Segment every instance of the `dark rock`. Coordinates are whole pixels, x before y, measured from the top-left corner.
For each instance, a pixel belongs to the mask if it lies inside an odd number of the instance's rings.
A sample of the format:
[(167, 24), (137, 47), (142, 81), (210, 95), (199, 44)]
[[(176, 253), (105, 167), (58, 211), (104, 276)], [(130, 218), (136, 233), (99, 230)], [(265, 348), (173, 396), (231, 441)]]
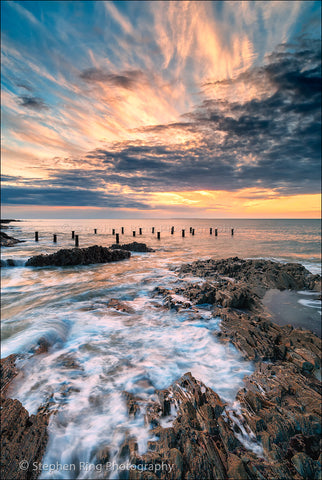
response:
[(300, 452), (293, 456), (291, 460), (296, 470), (301, 476), (304, 479), (311, 480), (309, 479), (315, 478), (315, 473), (318, 469), (318, 465), (317, 464), (314, 460), (304, 453)]
[[(149, 465), (167, 464), (171, 465), (172, 469), (171, 473), (164, 470), (157, 472), (158, 478), (162, 480), (175, 479), (225, 479), (229, 480), (271, 478), (275, 472), (268, 461), (258, 458), (251, 452), (247, 452), (247, 457), (242, 446), (235, 436), (231, 422), (223, 417), (225, 406), (216, 393), (194, 378), (190, 373), (187, 373), (167, 389), (158, 391), (159, 403), (155, 403), (154, 414), (158, 418), (169, 413), (169, 405), (174, 404), (177, 410), (177, 415), (171, 427), (164, 428), (159, 425), (150, 432), (159, 438), (156, 442), (150, 442), (150, 449), (145, 455), (139, 455), (136, 450), (129, 451), (131, 464), (138, 465), (151, 464)], [(130, 472), (130, 479), (142, 478)], [(261, 477), (259, 471), (265, 471), (267, 475)]]
[[(18, 373), (15, 363), (17, 355), (11, 355), (1, 360), (1, 451), (1, 470), (2, 478), (9, 480), (31, 480), (35, 479), (39, 476), (40, 471), (34, 468), (33, 464), (41, 462), (43, 456), (45, 451), (48, 439), (47, 429), (50, 413), (44, 409), (40, 410), (36, 415), (29, 415), (27, 411), (18, 400), (11, 399), (6, 397), (7, 390), (11, 381)], [(24, 469), (19, 468), (22, 461), (27, 462), (22, 465), (29, 465)]]
[(5, 395), (10, 383), (13, 379), (18, 373), (18, 370), (16, 366), (16, 361), (18, 357), (18, 355), (12, 354), (5, 358), (0, 360), (0, 373), (1, 391), (0, 389), (1, 395)]
[[(29, 416), (27, 411), (18, 400), (8, 399), (1, 398), (1, 466), (2, 478), (9, 480), (25, 480), (36, 479), (40, 472), (34, 469), (33, 464), (41, 462), (46, 446), (48, 438), (47, 428), (49, 419), (49, 414), (40, 413)], [(19, 466), (21, 461), (27, 461), (29, 466), (26, 470), (22, 470)]]
[(43, 266), (63, 266), (86, 265), (98, 263), (108, 263), (130, 258), (131, 253), (123, 250), (115, 250), (100, 246), (95, 245), (87, 248), (83, 248), (63, 249), (58, 251), (53, 254), (33, 256), (26, 262), (26, 266), (42, 267)]
[(113, 308), (117, 310), (122, 312), (131, 314), (135, 312), (135, 310), (124, 302), (118, 300), (113, 298), (109, 300), (108, 304), (107, 304), (109, 308)]
[(0, 238), (1, 246), (4, 246), (9, 247), (15, 245), (15, 244), (25, 242), (12, 237), (1, 231), (0, 234)]
[(128, 251), (139, 252), (153, 252), (154, 250), (143, 243), (133, 242), (129, 244), (125, 244), (119, 245), (121, 244), (115, 244), (111, 245), (110, 249), (119, 249)]
[(13, 222), (21, 222), (21, 220), (11, 219), (1, 219), (1, 222), (0, 223), (7, 224)]
[(255, 293), (262, 298), (268, 288), (273, 288), (281, 290), (288, 289), (296, 290), (305, 289), (313, 289), (320, 280), (320, 276), (312, 274), (301, 265), (296, 263), (288, 263), (284, 264), (265, 260), (245, 260), (235, 257), (226, 259), (218, 260), (211, 259), (204, 261), (197, 261), (190, 264), (186, 264), (181, 266), (178, 271), (182, 275), (186, 274), (204, 277), (211, 277), (215, 280), (224, 276), (243, 282)]

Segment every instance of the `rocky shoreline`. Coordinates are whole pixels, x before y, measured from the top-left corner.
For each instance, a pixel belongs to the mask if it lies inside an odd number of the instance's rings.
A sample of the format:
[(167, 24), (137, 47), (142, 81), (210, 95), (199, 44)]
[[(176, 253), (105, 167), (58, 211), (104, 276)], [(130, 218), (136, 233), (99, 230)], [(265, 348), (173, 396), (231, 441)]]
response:
[(15, 244), (24, 242), (23, 240), (19, 240), (6, 234), (6, 233), (1, 231), (0, 234), (0, 245), (3, 247), (10, 247), (15, 245)]
[[(263, 306), (261, 300), (269, 288), (319, 291), (321, 284), (320, 276), (312, 274), (299, 264), (284, 264), (261, 260), (243, 260), (236, 257), (223, 260), (206, 260), (183, 265), (176, 269), (179, 278), (187, 278), (185, 285), (170, 290), (159, 286), (152, 295), (162, 297), (164, 308), (177, 310), (194, 309), (196, 305), (210, 304), (213, 316), (221, 318), (220, 331), (213, 332), (221, 342), (232, 343), (245, 358), (254, 362), (255, 372), (244, 379), (244, 387), (237, 393), (235, 409), (224, 403), (213, 390), (196, 379), (188, 372), (167, 389), (156, 391), (159, 401), (151, 403), (124, 391), (129, 415), (135, 417), (140, 410), (145, 416), (146, 424), (157, 439), (149, 443), (147, 453), (139, 456), (136, 438), (128, 437), (119, 452), (119, 461), (129, 460), (132, 465), (159, 465), (166, 462), (174, 466), (171, 472), (157, 469), (153, 472), (132, 470), (128, 474), (129, 480), (146, 479), (177, 479), (282, 480), (321, 479), (320, 435), (321, 431), (321, 382), (316, 378), (321, 366), (321, 340), (308, 330), (273, 324)], [(17, 356), (12, 355), (1, 361), (2, 384), (1, 389), (1, 416), (6, 419), (4, 428), (2, 423), (2, 452), (1, 467), (6, 473), (5, 478), (33, 478), (30, 472), (24, 476), (17, 470), (22, 446), (31, 461), (40, 461), (46, 447), (49, 412), (43, 407), (35, 416), (29, 416), (18, 401), (6, 397), (10, 382), (17, 374)], [(107, 444), (96, 456), (96, 462), (108, 461), (110, 448)], [(118, 303), (117, 299), (112, 299), (108, 306), (126, 311), (126, 302)], [(169, 427), (164, 427), (163, 418), (169, 418), (170, 412), (176, 410), (176, 415)]]

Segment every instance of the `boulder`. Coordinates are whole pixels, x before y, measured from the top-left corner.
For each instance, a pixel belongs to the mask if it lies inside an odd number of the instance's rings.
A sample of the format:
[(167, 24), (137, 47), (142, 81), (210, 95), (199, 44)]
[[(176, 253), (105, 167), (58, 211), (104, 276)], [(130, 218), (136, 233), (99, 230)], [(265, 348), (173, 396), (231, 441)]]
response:
[(116, 250), (96, 245), (87, 248), (83, 248), (61, 249), (53, 254), (32, 256), (26, 263), (26, 266), (40, 267), (47, 266), (65, 266), (86, 265), (98, 263), (107, 263), (127, 259), (131, 256), (130, 252), (123, 250)]
[(143, 243), (133, 242), (132, 243), (119, 245), (121, 244), (115, 244), (111, 245), (110, 249), (119, 249), (128, 251), (139, 252), (153, 252), (154, 250)]

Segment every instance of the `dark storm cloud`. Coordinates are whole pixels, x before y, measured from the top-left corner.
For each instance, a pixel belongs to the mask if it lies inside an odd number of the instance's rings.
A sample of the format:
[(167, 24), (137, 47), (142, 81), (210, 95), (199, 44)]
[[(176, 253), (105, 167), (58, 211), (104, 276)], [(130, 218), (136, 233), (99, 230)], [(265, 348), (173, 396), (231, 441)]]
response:
[(38, 97), (21, 95), (21, 96), (17, 97), (19, 98), (19, 105), (28, 108), (35, 110), (46, 110), (49, 108), (48, 107), (42, 99)]
[(59, 187), (52, 188), (28, 186), (21, 187), (11, 186), (2, 186), (1, 193), (2, 202), (8, 205), (18, 205), (22, 204), (26, 205), (75, 206), (91, 206), (115, 208), (148, 209), (148, 205), (131, 199), (129, 197), (103, 193), (92, 190), (82, 189), (75, 189)]
[(125, 71), (119, 74), (111, 73), (101, 69), (93, 68), (84, 70), (80, 75), (80, 78), (85, 81), (89, 83), (98, 83), (100, 82), (109, 84), (109, 85), (121, 87), (126, 89), (130, 89), (134, 88), (136, 84), (142, 80), (143, 76), (142, 72), (138, 70), (131, 70)]

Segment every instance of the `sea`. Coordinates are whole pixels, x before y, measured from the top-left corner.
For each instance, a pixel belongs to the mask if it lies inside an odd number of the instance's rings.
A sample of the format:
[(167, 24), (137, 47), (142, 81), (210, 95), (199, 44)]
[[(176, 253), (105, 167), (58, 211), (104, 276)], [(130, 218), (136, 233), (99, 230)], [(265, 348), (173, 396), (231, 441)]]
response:
[[(137, 437), (139, 453), (144, 453), (155, 438), (146, 424), (143, 411), (135, 419), (128, 416), (123, 392), (129, 392), (148, 403), (157, 400), (156, 390), (168, 387), (187, 371), (217, 392), (227, 405), (227, 411), (240, 411), (235, 399), (236, 394), (243, 385), (243, 377), (254, 372), (254, 365), (244, 359), (232, 345), (221, 343), (214, 333), (220, 329), (220, 317), (213, 317), (210, 306), (204, 305), (179, 311), (162, 309), (162, 299), (153, 293), (157, 286), (172, 288), (188, 282), (202, 283), (204, 279), (197, 277), (180, 278), (174, 267), (200, 259), (236, 257), (269, 259), (275, 261), (300, 263), (313, 273), (321, 273), (320, 243), (321, 225), (319, 220), (271, 220), (151, 219), (147, 220), (111, 219), (68, 220), (64, 219), (28, 219), (9, 224), (5, 232), (25, 242), (2, 249), (2, 260), (12, 259), (14, 266), (2, 268), (1, 358), (13, 353), (21, 355), (20, 363), (21, 371), (10, 387), (10, 397), (19, 399), (31, 415), (44, 405), (55, 412), (50, 418), (49, 439), (40, 478), (71, 479), (100, 478), (96, 456), (101, 449), (108, 447), (111, 462), (117, 463), (120, 447), (129, 435)], [(143, 242), (156, 251), (149, 253), (132, 253), (130, 259), (114, 263), (83, 266), (34, 268), (25, 266), (26, 260), (33, 255), (51, 253), (61, 248), (74, 248), (73, 230), (78, 236), (80, 248), (94, 245), (109, 246), (115, 242), (115, 233), (119, 234), (121, 243)], [(270, 292), (265, 300), (276, 322), (309, 328), (320, 335), (321, 300), (310, 292)], [(246, 447), (260, 454), (261, 449), (250, 430), (238, 434)], [(107, 306), (111, 298), (125, 302), (131, 313), (123, 312)], [(34, 355), (36, 348), (44, 339), (50, 347), (46, 353)], [(164, 426), (170, 426), (176, 415), (175, 409), (161, 421)], [(125, 474), (114, 468), (108, 475), (116, 479)], [(61, 465), (75, 465), (62, 471)], [(37, 230), (40, 241), (34, 241)], [(57, 243), (53, 242), (53, 234), (57, 235)]]

